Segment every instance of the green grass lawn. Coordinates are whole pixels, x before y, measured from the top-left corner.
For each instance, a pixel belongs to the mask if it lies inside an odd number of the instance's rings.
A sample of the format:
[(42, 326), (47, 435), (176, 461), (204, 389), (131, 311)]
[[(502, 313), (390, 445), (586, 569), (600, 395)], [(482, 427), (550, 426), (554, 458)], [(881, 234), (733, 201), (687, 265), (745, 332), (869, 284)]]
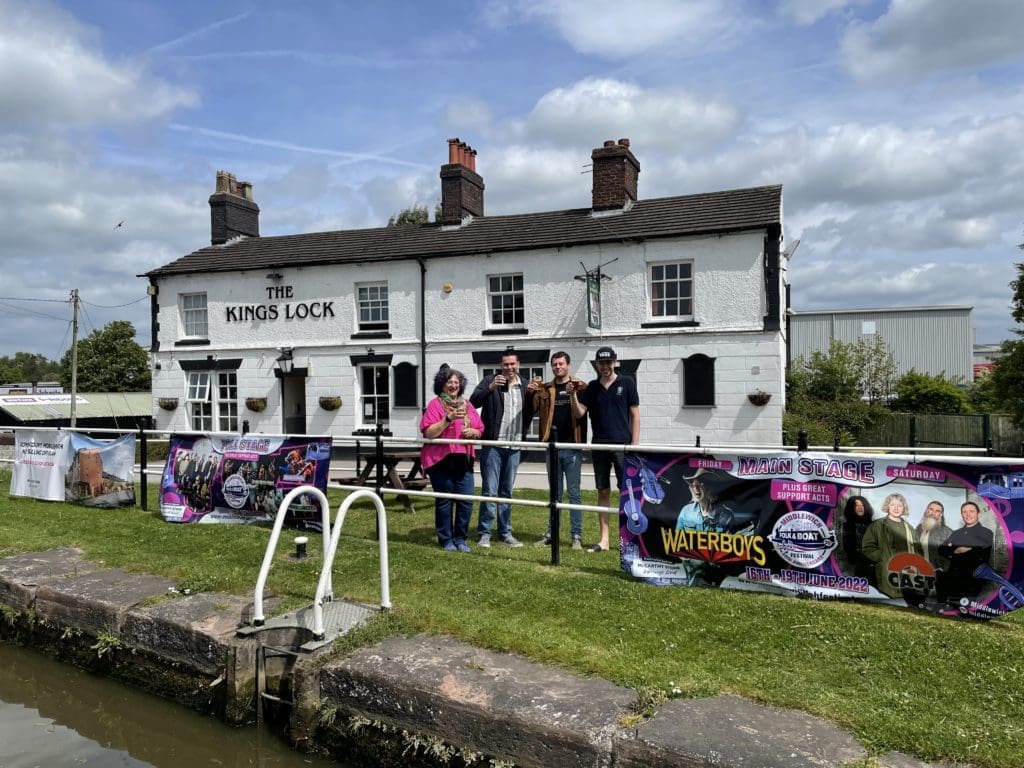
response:
[[(550, 550), (528, 546), (546, 529), (546, 511), (520, 506), (513, 511), (514, 533), (528, 545), (515, 551), (498, 545), (466, 554), (442, 552), (435, 543), (431, 502), (420, 498), (412, 515), (389, 503), (392, 611), (360, 635), (363, 642), (390, 633), (441, 632), (493, 650), (513, 652), (581, 674), (599, 676), (642, 691), (646, 700), (728, 692), (822, 716), (852, 730), (870, 751), (902, 750), (928, 760), (945, 759), (1006, 768), (1024, 766), (1024, 617), (967, 623), (878, 606), (841, 602), (822, 602), (706, 588), (660, 588), (638, 583), (620, 571), (617, 552), (590, 554), (563, 547), (561, 567), (550, 567)], [(174, 525), (140, 509), (98, 510), (5, 496), (0, 499), (0, 557), (63, 545), (79, 545), (94, 562), (175, 578), (183, 588), (251, 595), (270, 529), (224, 525)], [(333, 576), (335, 596), (374, 604), (380, 599), (373, 507), (357, 504), (348, 512)], [(312, 535), (306, 562), (289, 559), (291, 534), (285, 532), (267, 588), (293, 606), (310, 601), (315, 590), (320, 542)], [(593, 540), (597, 522), (592, 514), (585, 516), (585, 540)], [(334, 511), (344, 496), (331, 493)], [(523, 492), (523, 497), (544, 498), (541, 492)], [(0, 473), (0, 483), (9, 484), (9, 474)]]

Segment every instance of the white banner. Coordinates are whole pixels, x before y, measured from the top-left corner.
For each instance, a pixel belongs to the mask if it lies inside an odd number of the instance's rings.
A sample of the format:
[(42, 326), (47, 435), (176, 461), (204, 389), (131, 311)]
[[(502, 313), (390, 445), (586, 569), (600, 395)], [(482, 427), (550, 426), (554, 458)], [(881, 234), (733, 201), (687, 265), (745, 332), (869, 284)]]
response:
[(49, 430), (31, 430), (17, 429), (15, 433), (15, 462), (12, 476), (10, 494), (45, 500), (64, 501), (69, 438), (67, 433)]

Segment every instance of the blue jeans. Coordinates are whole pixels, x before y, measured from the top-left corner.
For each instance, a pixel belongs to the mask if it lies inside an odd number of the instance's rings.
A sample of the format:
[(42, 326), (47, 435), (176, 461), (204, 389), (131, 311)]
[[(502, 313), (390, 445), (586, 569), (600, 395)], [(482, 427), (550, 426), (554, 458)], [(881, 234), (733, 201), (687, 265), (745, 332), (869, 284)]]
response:
[[(511, 497), (521, 456), (519, 449), (485, 446), (480, 449), (480, 458), (483, 496)], [(495, 518), (495, 510), (497, 506), (497, 528), (496, 535), (499, 540), (512, 536), (511, 519), (511, 505), (507, 503), (481, 502), (479, 507), (477, 535), (490, 534)]]
[[(451, 543), (455, 544), (464, 543), (467, 538), (472, 515), (472, 502), (468, 500), (458, 500), (438, 498), (435, 502), (435, 525), (437, 537), (441, 546)], [(444, 461), (427, 470), (433, 492), (439, 493), (450, 493), (472, 496), (474, 490), (473, 473), (470, 469), (462, 473), (454, 474), (449, 471)], [(454, 527), (453, 524), (453, 506), (454, 508)]]
[[(556, 455), (556, 501), (561, 502), (563, 495), (563, 489), (568, 491), (568, 504), (581, 504), (581, 483), (582, 451), (577, 449), (558, 449)], [(571, 535), (582, 539), (583, 517), (582, 510), (570, 510), (570, 519)], [(549, 476), (552, 471), (549, 458), (546, 462)], [(551, 536), (551, 524), (549, 518), (547, 536)]]

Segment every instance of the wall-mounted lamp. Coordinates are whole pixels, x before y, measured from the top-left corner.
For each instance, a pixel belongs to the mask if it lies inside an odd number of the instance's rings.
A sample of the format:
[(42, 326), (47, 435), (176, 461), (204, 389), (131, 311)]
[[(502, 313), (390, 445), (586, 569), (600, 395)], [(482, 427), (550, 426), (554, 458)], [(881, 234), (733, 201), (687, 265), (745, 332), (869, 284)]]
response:
[(375, 349), (372, 347), (368, 347), (366, 350), (366, 354), (370, 357), (376, 356), (375, 355)]
[(293, 369), (293, 348), (289, 347), (282, 347), (280, 350), (281, 354), (276, 358), (275, 363), (277, 367), (283, 375), (289, 375)]
[(272, 280), (279, 280), (283, 278), (283, 274), (278, 272), (271, 272), (266, 275), (266, 278)]

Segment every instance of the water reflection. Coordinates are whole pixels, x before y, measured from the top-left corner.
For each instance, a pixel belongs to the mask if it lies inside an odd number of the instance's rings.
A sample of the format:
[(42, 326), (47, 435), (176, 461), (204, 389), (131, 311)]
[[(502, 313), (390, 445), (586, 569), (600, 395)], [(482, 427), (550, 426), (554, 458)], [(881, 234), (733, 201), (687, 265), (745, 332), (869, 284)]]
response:
[(213, 766), (220, 768), (338, 768), (341, 764), (294, 752), (279, 737), (263, 728), (233, 729), (211, 717), (199, 715), (179, 706), (112, 681), (86, 673), (27, 649), (0, 644), (0, 765), (4, 768), (102, 768), (154, 766), (158, 768)]

